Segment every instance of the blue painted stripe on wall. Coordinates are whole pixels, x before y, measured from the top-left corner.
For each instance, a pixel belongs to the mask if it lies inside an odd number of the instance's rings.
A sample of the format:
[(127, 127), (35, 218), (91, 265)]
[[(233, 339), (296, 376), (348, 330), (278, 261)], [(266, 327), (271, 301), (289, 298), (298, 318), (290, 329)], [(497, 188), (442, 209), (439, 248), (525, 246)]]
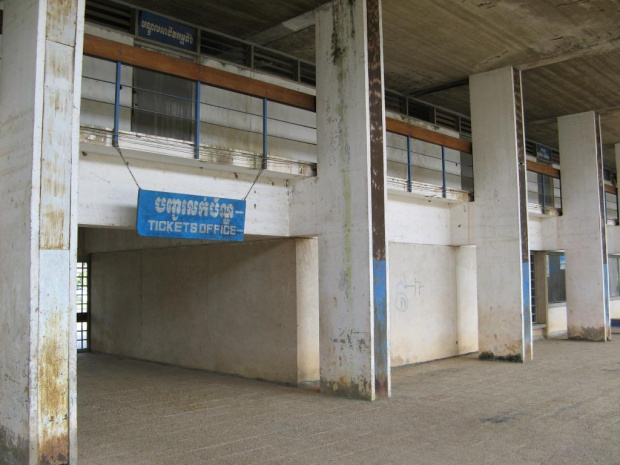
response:
[(530, 262), (522, 262), (522, 282), (523, 304), (523, 315), (524, 337), (524, 342), (527, 344), (531, 343), (532, 331), (531, 301), (531, 294), (530, 283), (531, 279), (530, 274)]
[(604, 298), (605, 320), (605, 324), (606, 326), (610, 325), (610, 294), (609, 285), (608, 264), (606, 263), (603, 264), (604, 282)]
[(375, 375), (377, 380), (387, 382), (389, 366), (388, 353), (387, 326), (388, 321), (387, 308), (387, 269), (385, 260), (373, 260), (373, 276), (374, 306), (374, 339), (375, 361)]

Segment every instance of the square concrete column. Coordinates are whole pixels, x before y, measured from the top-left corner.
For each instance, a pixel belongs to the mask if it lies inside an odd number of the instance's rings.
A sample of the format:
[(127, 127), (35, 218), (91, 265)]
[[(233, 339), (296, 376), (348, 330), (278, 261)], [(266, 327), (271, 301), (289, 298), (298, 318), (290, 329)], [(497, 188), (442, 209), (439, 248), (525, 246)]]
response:
[(611, 337), (609, 306), (609, 287), (607, 263), (606, 223), (602, 151), (599, 115), (593, 112), (585, 113), (558, 118), (561, 172), (562, 178), (562, 197), (563, 215), (559, 224), (559, 236), (565, 250), (566, 262), (566, 288), (568, 331), (568, 338), (596, 341), (605, 341)]
[(320, 356), (321, 392), (366, 399), (390, 396), (389, 341), (387, 287), (387, 246), (385, 236), (385, 213), (386, 195), (382, 41), (380, 0), (337, 0), (319, 9), (316, 17), (317, 65), (318, 214), (319, 230)]
[(477, 247), (477, 276), (479, 323), (479, 350), (482, 358), (516, 361), (526, 361), (532, 359), (532, 340), (530, 294), (530, 272), (528, 238), (527, 193), (521, 73), (509, 67), (470, 77), (471, 108), (474, 155), (475, 201), (473, 207), (473, 230), (475, 243)]
[(63, 464), (76, 462), (76, 423), (75, 270), (77, 235), (77, 171), (84, 0), (5, 0), (0, 82), (0, 191), (3, 201), (0, 205), (0, 392), (0, 464)]

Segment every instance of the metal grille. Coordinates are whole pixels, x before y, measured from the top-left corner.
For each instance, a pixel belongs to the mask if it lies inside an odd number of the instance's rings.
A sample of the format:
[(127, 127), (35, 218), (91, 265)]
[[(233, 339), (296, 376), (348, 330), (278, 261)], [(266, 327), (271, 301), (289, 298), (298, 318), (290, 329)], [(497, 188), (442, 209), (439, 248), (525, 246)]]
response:
[(387, 110), (392, 111), (399, 113), (406, 114), (406, 99), (401, 95), (395, 92), (385, 89), (385, 106)]
[(88, 296), (89, 294), (89, 268), (87, 262), (78, 262), (77, 267), (77, 292), (76, 297), (77, 319), (77, 347), (78, 351), (84, 351), (89, 349), (89, 314), (88, 310), (89, 302)]
[(431, 106), (417, 101), (409, 100), (408, 105), (408, 115), (415, 118), (425, 121), (433, 123), (435, 122), (434, 112), (434, 108)]
[(472, 135), (471, 122), (470, 120), (466, 118), (460, 117), (460, 133), (465, 136), (471, 138)]
[(85, 17), (86, 21), (92, 22), (124, 31), (132, 34), (134, 30), (134, 9), (126, 6), (99, 0), (87, 0), (85, 10)]
[(459, 129), (459, 120), (458, 116), (441, 110), (436, 111), (435, 123), (444, 127), (458, 131)]
[(299, 81), (311, 85), (316, 85), (316, 67), (313, 65), (304, 62), (300, 62), (300, 68), (299, 73), (300, 71)]
[(251, 46), (237, 40), (219, 35), (205, 30), (201, 30), (201, 37), (200, 52), (205, 55), (211, 56), (215, 58), (236, 64), (251, 67)]
[(272, 74), (294, 80), (298, 80), (298, 60), (284, 56), (266, 49), (255, 47), (254, 50), (253, 64), (255, 69), (262, 70)]

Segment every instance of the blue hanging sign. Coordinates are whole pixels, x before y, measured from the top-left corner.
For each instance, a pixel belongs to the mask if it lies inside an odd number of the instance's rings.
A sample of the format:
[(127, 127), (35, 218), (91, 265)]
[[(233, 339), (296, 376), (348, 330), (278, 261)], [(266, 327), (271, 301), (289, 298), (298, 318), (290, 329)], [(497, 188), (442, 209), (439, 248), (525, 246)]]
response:
[(536, 145), (536, 155), (537, 159), (548, 163), (552, 163), (552, 152), (550, 148), (544, 146), (538, 145)]
[(244, 237), (245, 216), (246, 204), (245, 200), (235, 200), (174, 193), (151, 191), (140, 189), (138, 198), (137, 221), (137, 231), (140, 236), (150, 237), (192, 239), (223, 241), (243, 241)]
[(191, 51), (196, 51), (196, 45), (197, 29), (145, 11), (139, 11), (138, 34), (139, 36)]

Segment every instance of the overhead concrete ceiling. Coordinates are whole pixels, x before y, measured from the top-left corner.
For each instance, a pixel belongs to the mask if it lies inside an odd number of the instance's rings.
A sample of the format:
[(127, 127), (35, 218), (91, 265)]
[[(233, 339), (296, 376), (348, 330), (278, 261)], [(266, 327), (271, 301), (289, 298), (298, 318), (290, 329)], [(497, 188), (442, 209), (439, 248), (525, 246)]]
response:
[[(383, 13), (385, 76), (387, 87), (407, 95), (422, 93), (421, 99), (464, 114), (469, 114), (469, 93), (467, 85), (430, 92), (434, 88), (465, 79), (470, 75), (511, 65), (523, 70), (525, 107), (528, 137), (558, 147), (556, 120), (558, 116), (592, 110), (602, 113), (604, 142), (609, 146), (620, 141), (620, 0), (383, 0)], [(240, 38), (249, 39), (308, 61), (314, 61), (315, 32), (307, 13), (326, 2), (322, 0), (190, 0), (133, 0), (137, 5), (195, 23)]]
[(313, 10), (326, 2), (325, 0), (186, 0), (129, 0), (131, 4), (192, 23), (225, 34), (242, 39), (246, 39), (298, 16)]

